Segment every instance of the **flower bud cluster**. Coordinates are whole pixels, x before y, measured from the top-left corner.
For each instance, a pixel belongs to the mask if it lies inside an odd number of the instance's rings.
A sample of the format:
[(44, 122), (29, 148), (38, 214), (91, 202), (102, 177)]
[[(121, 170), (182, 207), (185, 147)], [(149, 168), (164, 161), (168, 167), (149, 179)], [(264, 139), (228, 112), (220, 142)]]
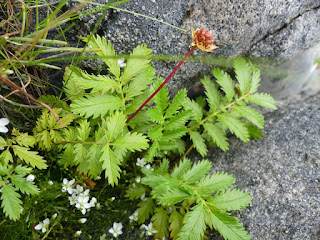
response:
[(207, 31), (203, 28), (199, 28), (195, 31), (192, 31), (192, 35), (193, 41), (191, 44), (193, 46), (197, 46), (200, 50), (210, 52), (212, 52), (218, 46), (213, 45), (214, 41), (211, 32)]

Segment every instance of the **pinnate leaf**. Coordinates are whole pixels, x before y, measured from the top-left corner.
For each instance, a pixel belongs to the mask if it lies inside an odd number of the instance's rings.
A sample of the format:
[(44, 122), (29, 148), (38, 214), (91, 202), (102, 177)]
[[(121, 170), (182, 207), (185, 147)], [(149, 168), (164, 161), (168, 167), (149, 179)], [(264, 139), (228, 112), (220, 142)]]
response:
[(17, 175), (15, 174), (11, 176), (11, 181), (13, 185), (17, 188), (23, 193), (25, 193), (29, 195), (31, 194), (32, 195), (37, 194), (41, 191), (40, 190), (34, 183), (34, 182), (27, 181), (22, 175)]
[(196, 149), (200, 154), (203, 157), (207, 155), (207, 147), (204, 139), (199, 132), (198, 132), (193, 131), (189, 132), (190, 137)]
[(105, 176), (108, 180), (108, 183), (113, 186), (118, 184), (118, 180), (120, 177), (120, 172), (121, 170), (119, 166), (120, 164), (120, 162), (116, 154), (112, 151), (108, 145), (106, 145), (101, 149), (103, 153), (100, 159), (103, 163), (102, 166), (103, 169), (105, 169)]
[(158, 199), (160, 204), (166, 206), (174, 205), (175, 204), (180, 202), (184, 200), (184, 199), (191, 198), (191, 195), (187, 192), (177, 187), (175, 188), (173, 188), (168, 191), (160, 197)]
[(192, 119), (198, 122), (200, 122), (202, 120), (203, 114), (203, 110), (200, 105), (196, 102), (187, 98), (186, 98), (183, 104), (183, 105), (186, 110), (190, 110), (192, 115)]
[(227, 73), (222, 70), (218, 69), (213, 69), (212, 72), (214, 76), (217, 80), (217, 82), (225, 93), (228, 102), (230, 102), (235, 94), (234, 85), (231, 78)]
[(191, 169), (186, 172), (182, 177), (183, 180), (184, 178), (184, 184), (188, 184), (193, 183), (199, 180), (211, 170), (212, 164), (207, 160), (201, 160), (203, 161), (199, 161), (193, 165)]
[(174, 240), (176, 240), (181, 229), (183, 224), (183, 216), (177, 211), (175, 210), (174, 209), (169, 218), (170, 228), (171, 234), (170, 232), (170, 237)]
[(249, 140), (249, 134), (244, 122), (239, 119), (234, 117), (231, 114), (225, 113), (223, 114), (218, 115), (219, 120), (226, 126), (227, 126), (232, 133), (233, 133), (244, 142), (248, 142)]
[(139, 208), (137, 209), (138, 215), (138, 224), (144, 223), (149, 217), (153, 212), (155, 205), (152, 198), (150, 197), (145, 200), (144, 200), (137, 204)]
[(170, 118), (177, 113), (180, 108), (181, 108), (183, 103), (185, 100), (187, 96), (187, 90), (185, 89), (183, 89), (179, 91), (174, 98), (167, 109), (165, 114), (165, 118)]
[(19, 158), (23, 160), (28, 164), (29, 164), (34, 167), (36, 167), (40, 169), (44, 169), (48, 167), (47, 166), (46, 162), (43, 158), (42, 156), (38, 155), (38, 152), (28, 150), (30, 149), (28, 148), (15, 145), (13, 146), (12, 147), (14, 152)]
[(166, 210), (161, 207), (155, 209), (155, 214), (152, 216), (151, 221), (152, 221), (155, 228), (158, 232), (157, 233), (156, 232), (154, 237), (157, 238), (168, 237), (169, 234), (168, 229), (169, 224), (168, 223), (169, 218), (167, 210)]
[(216, 85), (208, 76), (205, 76), (201, 81), (205, 88), (205, 93), (207, 97), (207, 100), (212, 111), (215, 111), (219, 105), (220, 101), (220, 97), (221, 95)]
[(229, 148), (228, 138), (226, 136), (226, 132), (222, 129), (216, 125), (215, 125), (207, 123), (202, 125), (204, 126), (204, 128), (212, 139), (223, 151), (227, 151)]
[(247, 62), (242, 58), (236, 58), (234, 61), (234, 67), (236, 75), (236, 77), (239, 83), (241, 93), (244, 94), (246, 90), (248, 90), (250, 89), (251, 81), (251, 72), (252, 74), (251, 68)]

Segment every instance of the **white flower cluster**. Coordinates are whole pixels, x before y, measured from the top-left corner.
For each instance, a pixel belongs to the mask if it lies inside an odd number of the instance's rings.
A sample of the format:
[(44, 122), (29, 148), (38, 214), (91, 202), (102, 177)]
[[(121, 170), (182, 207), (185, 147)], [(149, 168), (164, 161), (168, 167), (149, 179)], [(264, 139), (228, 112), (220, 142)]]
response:
[[(44, 233), (45, 233), (49, 227), (50, 223), (50, 222), (49, 218), (47, 218), (45, 219), (34, 227), (35, 230), (41, 230), (43, 234)], [(52, 215), (52, 219), (55, 219), (56, 218), (58, 214), (56, 213)]]
[(143, 158), (139, 159), (141, 158), (137, 158), (137, 160), (136, 165), (141, 167), (145, 167), (149, 170), (153, 171), (154, 170), (150, 164), (146, 164), (145, 159)]
[(69, 181), (68, 179), (64, 178), (63, 181), (62, 192), (67, 192), (71, 195), (68, 197), (70, 204), (70, 205), (74, 205), (78, 209), (84, 214), (89, 211), (91, 210), (89, 209), (96, 206), (99, 209), (100, 205), (95, 197), (92, 197), (91, 200), (89, 195), (90, 189), (83, 190), (85, 189), (82, 186), (78, 185), (74, 185), (75, 180), (74, 179)]
[(9, 120), (6, 118), (1, 118), (0, 121), (0, 132), (5, 133), (9, 132), (8, 131), (8, 127), (7, 129), (6, 125), (9, 124)]

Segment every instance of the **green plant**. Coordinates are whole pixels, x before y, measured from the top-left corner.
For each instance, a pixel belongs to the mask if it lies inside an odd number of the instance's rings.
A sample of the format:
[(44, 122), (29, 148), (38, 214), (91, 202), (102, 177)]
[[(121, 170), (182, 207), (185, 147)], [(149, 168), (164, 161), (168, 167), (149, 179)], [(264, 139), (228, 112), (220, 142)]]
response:
[[(137, 46), (126, 60), (126, 64), (121, 63), (110, 42), (104, 38), (92, 36), (82, 39), (94, 49), (100, 49), (96, 54), (103, 59), (109, 70), (109, 75), (93, 75), (73, 65), (66, 67), (63, 90), (66, 98), (62, 100), (58, 97), (49, 95), (40, 97), (41, 102), (53, 106), (49, 111), (45, 108), (37, 120), (32, 135), (13, 130), (11, 138), (0, 138), (0, 147), (5, 149), (0, 156), (0, 180), (2, 207), (6, 216), (13, 220), (17, 220), (23, 212), (20, 192), (35, 195), (39, 192), (39, 188), (32, 182), (26, 180), (26, 175), (49, 166), (60, 166), (60, 172), (66, 172), (77, 180), (79, 189), (91, 184), (103, 173), (108, 184), (112, 186), (118, 185), (123, 174), (130, 174), (131, 180), (126, 195), (131, 200), (142, 199), (138, 204), (137, 219), (139, 224), (146, 223), (151, 218), (152, 223), (143, 226), (148, 234), (160, 238), (169, 236), (174, 239), (201, 239), (205, 237), (206, 226), (216, 229), (226, 239), (250, 239), (250, 237), (236, 218), (230, 216), (228, 211), (241, 209), (249, 205), (251, 198), (248, 193), (231, 188), (236, 179), (224, 172), (209, 174), (212, 164), (206, 159), (193, 164), (185, 157), (194, 147), (204, 158), (207, 153), (207, 143), (227, 151), (229, 147), (227, 133), (233, 133), (244, 142), (261, 136), (261, 130), (264, 126), (263, 116), (251, 104), (276, 109), (274, 100), (269, 94), (257, 93), (260, 79), (260, 71), (250, 63), (241, 58), (235, 58), (234, 63), (237, 83), (224, 71), (217, 69), (212, 70), (216, 83), (207, 75), (201, 80), (206, 90), (205, 95), (194, 100), (187, 97), (187, 92), (184, 88), (170, 101), (168, 90), (165, 84), (172, 74), (164, 81), (155, 75), (155, 70), (150, 64), (152, 51), (144, 44)], [(86, 213), (84, 194), (81, 190), (77, 197), (81, 196), (83, 205), (73, 203), (71, 209), (58, 208), (62, 213), (78, 209)], [(64, 189), (70, 193), (75, 192), (75, 181), (64, 180)], [(55, 225), (50, 228), (45, 237), (54, 231)], [(38, 153), (48, 157), (47, 162)], [(142, 108), (149, 102), (149, 108)], [(62, 221), (62, 216), (54, 222)], [(52, 113), (59, 117), (60, 123)], [(142, 158), (136, 163), (136, 157)], [(144, 175), (140, 181), (140, 173)], [(38, 224), (37, 230), (43, 226)], [(115, 229), (121, 224), (115, 224)], [(65, 219), (64, 224), (69, 225)]]

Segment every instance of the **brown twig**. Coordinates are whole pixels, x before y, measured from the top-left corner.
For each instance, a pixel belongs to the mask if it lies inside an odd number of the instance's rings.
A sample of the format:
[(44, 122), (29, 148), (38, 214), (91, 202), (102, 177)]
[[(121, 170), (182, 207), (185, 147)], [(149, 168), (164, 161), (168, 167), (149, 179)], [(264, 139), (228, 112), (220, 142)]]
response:
[(36, 99), (31, 95), (24, 90), (24, 88), (22, 88), (15, 84), (15, 83), (8, 79), (7, 75), (1, 74), (0, 72), (0, 82), (2, 82), (10, 87), (16, 91), (20, 92), (21, 93), (27, 97), (29, 99), (34, 102), (38, 103), (49, 110), (54, 116), (57, 120), (61, 126), (61, 127), (65, 127), (64, 126), (60, 120), (60, 119), (56, 112), (54, 112), (52, 108), (48, 105), (44, 103), (43, 102)]

